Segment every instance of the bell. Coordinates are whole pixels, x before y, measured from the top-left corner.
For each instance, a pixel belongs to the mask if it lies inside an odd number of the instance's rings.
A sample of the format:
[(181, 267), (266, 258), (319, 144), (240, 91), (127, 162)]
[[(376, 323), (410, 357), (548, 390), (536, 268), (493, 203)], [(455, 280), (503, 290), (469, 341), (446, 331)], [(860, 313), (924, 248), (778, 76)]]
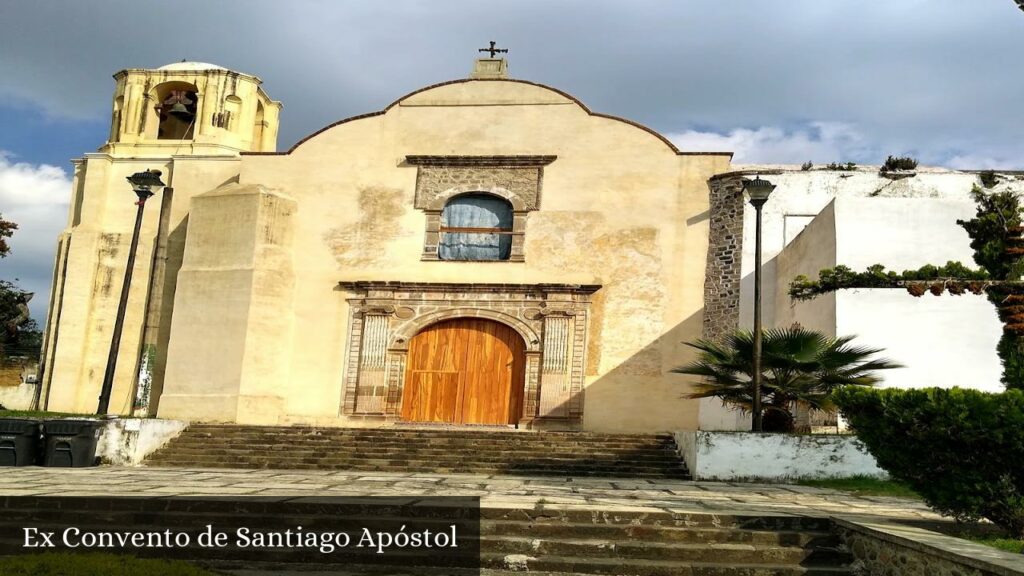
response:
[(193, 116), (193, 115), (182, 102), (178, 101), (179, 102), (175, 102), (168, 112), (168, 114), (176, 117), (182, 120), (190, 120)]

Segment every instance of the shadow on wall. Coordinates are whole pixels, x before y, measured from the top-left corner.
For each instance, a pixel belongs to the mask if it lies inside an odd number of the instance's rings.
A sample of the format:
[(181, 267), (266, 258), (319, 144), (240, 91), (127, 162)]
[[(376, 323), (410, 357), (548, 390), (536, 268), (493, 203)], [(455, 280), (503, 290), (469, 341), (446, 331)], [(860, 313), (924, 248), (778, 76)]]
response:
[[(692, 391), (695, 378), (669, 372), (672, 368), (688, 363), (696, 358), (696, 352), (683, 343), (701, 338), (702, 312), (692, 315), (649, 343), (607, 372), (585, 386), (583, 394), (583, 421), (585, 430), (603, 432), (636, 433), (656, 431), (697, 430), (699, 400), (685, 398), (685, 394)], [(585, 376), (589, 379), (595, 376), (606, 352), (595, 348), (596, 336), (604, 331), (606, 340), (608, 329), (594, 326), (601, 320), (596, 317), (591, 319), (591, 337), (585, 365)]]

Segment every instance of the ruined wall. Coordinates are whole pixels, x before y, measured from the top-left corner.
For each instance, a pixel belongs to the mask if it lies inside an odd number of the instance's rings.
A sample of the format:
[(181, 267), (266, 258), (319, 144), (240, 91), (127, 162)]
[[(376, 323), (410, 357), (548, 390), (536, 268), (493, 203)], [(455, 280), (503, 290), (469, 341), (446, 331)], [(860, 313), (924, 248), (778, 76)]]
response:
[(743, 214), (745, 198), (743, 194), (742, 175), (729, 175), (711, 178), (708, 184), (710, 192), (710, 227), (709, 248), (707, 258), (707, 273), (704, 292), (705, 306), (703, 321), (703, 334), (704, 338), (717, 339), (738, 327), (740, 288), (740, 272), (743, 250)]

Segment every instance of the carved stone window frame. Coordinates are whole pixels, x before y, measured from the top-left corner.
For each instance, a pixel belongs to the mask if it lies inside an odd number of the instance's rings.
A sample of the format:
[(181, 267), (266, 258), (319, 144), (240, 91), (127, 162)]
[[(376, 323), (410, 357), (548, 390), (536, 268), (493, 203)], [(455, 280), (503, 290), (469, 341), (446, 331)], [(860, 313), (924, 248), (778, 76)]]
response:
[(458, 195), (476, 192), (491, 194), (504, 199), (512, 205), (513, 217), (511, 253), (507, 260), (489, 260), (485, 262), (521, 262), (525, 261), (524, 246), (528, 213), (539, 209), (544, 168), (558, 157), (553, 155), (483, 156), (436, 156), (408, 155), (405, 164), (418, 166), (414, 207), (424, 211), (426, 216), (426, 228), (422, 261), (440, 261), (438, 249), (440, 240), (441, 214), (447, 202)]
[(523, 407), (520, 424), (544, 426), (553, 423), (558, 427), (578, 428), (582, 425), (584, 372), (591, 300), (600, 285), (540, 284), (475, 284), (368, 281), (342, 282), (338, 287), (351, 296), (347, 298), (350, 314), (341, 413), (353, 417), (390, 421), (399, 419), (410, 339), (425, 328), (440, 321), (458, 318), (484, 318), (507, 324), (522, 337), (526, 346), (526, 372)]

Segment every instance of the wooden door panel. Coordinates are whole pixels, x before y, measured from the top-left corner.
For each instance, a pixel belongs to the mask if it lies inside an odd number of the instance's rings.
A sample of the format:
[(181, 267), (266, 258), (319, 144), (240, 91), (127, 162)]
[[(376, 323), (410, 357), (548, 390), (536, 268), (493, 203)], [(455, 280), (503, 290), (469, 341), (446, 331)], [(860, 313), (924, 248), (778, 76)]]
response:
[(476, 322), (469, 337), (470, 359), (474, 369), (468, 371), (463, 406), (463, 423), (509, 423), (513, 354), (508, 342), (510, 329), (494, 322)]
[(426, 422), (439, 422), (452, 423), (456, 422), (456, 417), (459, 388), (459, 372), (412, 371), (409, 375), (403, 395), (402, 418), (407, 421)]
[(522, 397), (525, 374), (525, 346), (520, 336), (512, 328), (497, 322), (481, 319), (457, 319), (434, 324), (416, 335), (410, 343), (406, 389), (403, 393), (402, 418), (406, 420), (485, 424), (505, 424), (517, 422), (522, 408)]

